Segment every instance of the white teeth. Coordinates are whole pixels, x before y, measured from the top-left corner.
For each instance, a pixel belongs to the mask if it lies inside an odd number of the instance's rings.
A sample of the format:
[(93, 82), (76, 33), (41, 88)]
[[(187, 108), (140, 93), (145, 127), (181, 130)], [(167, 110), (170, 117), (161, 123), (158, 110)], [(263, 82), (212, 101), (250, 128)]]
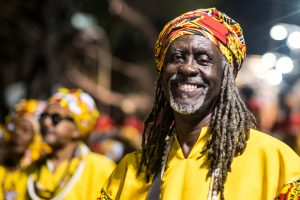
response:
[(179, 88), (183, 89), (184, 90), (190, 90), (188, 91), (193, 90), (197, 89), (197, 86), (192, 84), (185, 84), (187, 83), (181, 84), (182, 83), (178, 84)]

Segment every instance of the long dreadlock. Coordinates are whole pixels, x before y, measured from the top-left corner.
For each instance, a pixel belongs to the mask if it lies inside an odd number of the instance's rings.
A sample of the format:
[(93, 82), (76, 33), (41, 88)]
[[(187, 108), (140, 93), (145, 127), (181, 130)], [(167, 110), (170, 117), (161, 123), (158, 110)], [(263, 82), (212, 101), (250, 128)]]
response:
[(232, 66), (224, 59), (224, 72), (219, 99), (216, 107), (213, 113), (210, 123), (210, 129), (212, 136), (203, 152), (207, 152), (210, 163), (210, 168), (209, 175), (211, 176), (214, 171), (218, 169), (219, 173), (216, 183), (214, 185), (214, 191), (220, 192), (221, 199), (224, 199), (224, 186), (227, 176), (227, 172), (231, 172), (231, 164), (235, 156), (242, 154), (246, 147), (246, 142), (249, 138), (250, 128), (256, 128), (256, 122), (255, 118), (247, 108), (240, 96), (236, 85), (234, 81), (234, 74)]
[[(207, 175), (211, 176), (215, 170), (219, 171), (213, 190), (219, 192), (221, 199), (224, 199), (224, 185), (227, 177), (227, 173), (231, 171), (231, 164), (235, 156), (242, 154), (246, 147), (246, 141), (248, 140), (251, 127), (252, 128), (256, 128), (256, 121), (254, 117), (247, 108), (240, 96), (236, 85), (234, 79), (236, 73), (233, 68), (225, 58), (223, 63), (224, 67), (223, 79), (217, 104), (212, 114), (209, 127), (212, 136), (207, 143), (206, 147), (201, 153), (207, 153), (210, 165), (210, 169)], [(167, 136), (173, 135), (175, 127), (173, 112), (162, 90), (161, 81), (161, 75), (157, 82), (156, 92), (154, 106), (150, 114), (145, 122), (145, 127), (143, 135), (142, 148), (142, 156), (139, 173), (144, 166), (145, 168), (146, 180), (149, 182), (151, 176), (158, 172), (161, 168), (161, 163)]]
[(143, 134), (142, 145), (142, 159), (140, 163), (139, 174), (143, 166), (147, 167), (146, 168), (146, 178), (147, 182), (154, 173), (159, 171), (161, 166), (160, 164), (162, 160), (162, 156), (164, 151), (167, 136), (169, 136), (173, 134), (175, 128), (173, 112), (165, 96), (160, 83), (161, 81), (161, 75), (157, 81), (157, 85), (154, 105), (152, 110), (145, 122), (145, 126)]

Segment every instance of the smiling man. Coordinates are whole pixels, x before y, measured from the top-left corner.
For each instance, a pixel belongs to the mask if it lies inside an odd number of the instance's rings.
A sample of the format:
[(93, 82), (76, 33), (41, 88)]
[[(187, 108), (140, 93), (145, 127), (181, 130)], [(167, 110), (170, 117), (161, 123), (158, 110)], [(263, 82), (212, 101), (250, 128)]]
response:
[(300, 159), (287, 145), (268, 135), (256, 130), (256, 121), (241, 99), (234, 81), (245, 57), (246, 49), (240, 25), (223, 13), (214, 8), (209, 9), (200, 9), (186, 13), (176, 18), (167, 24), (161, 32), (155, 47), (156, 68), (160, 73), (157, 85), (154, 106), (146, 122), (143, 137), (142, 150), (127, 155), (118, 165), (102, 189), (99, 199), (133, 199), (138, 200), (147, 199), (152, 200), (165, 199), (180, 200), (201, 199), (251, 200), (255, 199), (265, 200), (274, 199), (279, 193), (282, 186), (288, 181), (297, 178), (300, 174)]

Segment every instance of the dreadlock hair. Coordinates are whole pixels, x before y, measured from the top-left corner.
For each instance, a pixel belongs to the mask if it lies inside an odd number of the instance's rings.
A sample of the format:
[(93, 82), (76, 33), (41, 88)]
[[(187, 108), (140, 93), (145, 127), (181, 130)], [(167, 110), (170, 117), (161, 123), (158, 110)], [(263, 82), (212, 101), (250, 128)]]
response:
[(217, 175), (213, 190), (220, 194), (221, 199), (224, 200), (224, 185), (227, 177), (227, 173), (231, 171), (231, 164), (235, 156), (242, 154), (246, 147), (246, 142), (249, 138), (250, 129), (256, 128), (257, 124), (255, 118), (247, 108), (240, 95), (234, 79), (237, 74), (227, 60), (223, 58), (224, 68), (223, 79), (220, 91), (218, 102), (213, 112), (209, 127), (212, 135), (205, 148), (202, 153), (207, 152), (210, 164), (209, 177), (217, 169), (219, 174)]
[[(236, 73), (224, 56), (223, 63), (224, 67), (223, 78), (219, 96), (210, 121), (209, 128), (211, 135), (210, 139), (207, 142), (205, 149), (200, 154), (207, 153), (210, 166), (208, 176), (211, 176), (215, 170), (219, 171), (213, 186), (213, 190), (220, 194), (221, 199), (224, 200), (224, 185), (227, 177), (227, 173), (231, 171), (231, 164), (235, 156), (242, 154), (246, 147), (246, 141), (248, 140), (251, 127), (252, 128), (256, 128), (256, 121), (254, 117), (247, 108), (239, 94), (238, 89), (234, 81)], [(174, 132), (175, 126), (173, 112), (162, 90), (161, 81), (161, 75), (157, 82), (156, 92), (154, 106), (150, 114), (145, 122), (145, 128), (143, 133), (142, 148), (142, 156), (138, 174), (144, 166), (145, 169), (146, 180), (149, 182), (150, 177), (156, 173), (158, 173), (161, 168), (161, 163), (167, 136), (171, 136)]]
[(175, 130), (175, 126), (173, 112), (172, 108), (171, 108), (167, 99), (162, 89), (161, 82), (161, 75), (157, 82), (156, 92), (154, 105), (151, 112), (146, 120), (143, 134), (142, 145), (142, 158), (140, 163), (139, 170), (138, 174), (140, 174), (142, 167), (146, 167), (145, 172), (147, 182), (149, 182), (150, 177), (161, 169), (161, 165), (162, 157), (166, 143), (167, 136), (171, 136)]

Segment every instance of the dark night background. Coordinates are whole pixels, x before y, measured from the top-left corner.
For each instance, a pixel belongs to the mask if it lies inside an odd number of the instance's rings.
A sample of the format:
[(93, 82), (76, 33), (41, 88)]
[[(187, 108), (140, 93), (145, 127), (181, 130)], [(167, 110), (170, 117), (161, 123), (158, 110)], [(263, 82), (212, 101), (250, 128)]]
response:
[[(154, 68), (153, 53), (154, 43), (159, 32), (165, 23), (182, 13), (198, 8), (215, 7), (224, 12), (242, 25), (247, 46), (247, 54), (261, 55), (268, 51), (273, 50), (288, 54), (288, 49), (285, 44), (271, 40), (269, 33), (270, 28), (277, 23), (288, 23), (300, 25), (300, 2), (295, 0), (254, 0), (250, 1), (242, 0), (202, 1), (198, 0), (166, 0), (162, 1), (154, 0), (88, 0), (84, 1), (68, 0), (55, 1), (47, 0), (9, 0), (0, 2), (0, 71), (0, 120), (2, 121), (10, 106), (20, 98), (35, 98), (46, 99), (57, 86), (64, 85), (70, 87), (81, 87), (92, 94), (96, 99), (101, 110), (105, 112), (111, 112), (111, 107), (120, 107), (120, 100), (129, 100), (130, 105), (135, 104), (135, 111), (142, 116), (150, 109), (156, 76)], [(92, 15), (98, 30), (97, 37), (87, 31), (76, 29), (71, 23), (72, 16), (78, 12)], [(112, 71), (107, 71), (104, 65), (109, 65)], [(298, 80), (298, 76), (292, 78), (292, 83)], [(95, 90), (100, 84), (101, 90)]]

